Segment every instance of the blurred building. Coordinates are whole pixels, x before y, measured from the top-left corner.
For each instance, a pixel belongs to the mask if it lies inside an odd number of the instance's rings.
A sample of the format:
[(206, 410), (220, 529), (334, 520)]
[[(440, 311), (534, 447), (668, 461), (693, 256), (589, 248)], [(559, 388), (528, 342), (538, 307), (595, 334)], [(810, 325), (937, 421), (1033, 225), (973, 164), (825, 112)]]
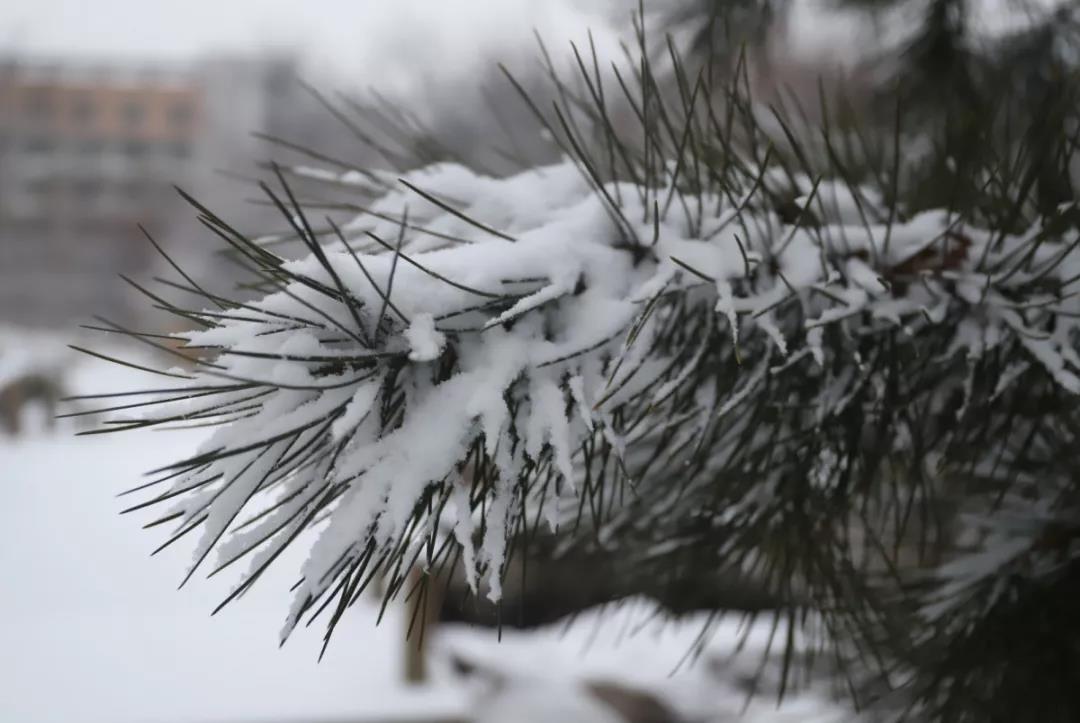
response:
[(128, 68), (32, 63), (0, 61), (0, 319), (31, 325), (58, 325), (95, 310), (105, 316), (127, 317), (121, 283), (103, 283), (104, 279), (146, 268), (152, 252), (135, 225), (162, 226), (176, 207), (172, 184), (190, 181), (196, 148), (203, 129), (203, 95), (192, 73), (158, 68)]
[(91, 65), (74, 61), (52, 62), (0, 57), (0, 322), (31, 326), (70, 327), (96, 314), (131, 323), (148, 304), (116, 277), (120, 273), (143, 277), (161, 261), (137, 227), (141, 223), (178, 256), (194, 263), (196, 272), (215, 268), (206, 258), (211, 244), (199, 242), (206, 234), (173, 186), (180, 186), (238, 224), (257, 227), (260, 210), (247, 203), (251, 187), (227, 180), (219, 171), (243, 169), (268, 156), (265, 146), (252, 135), (252, 131), (284, 129), (302, 134), (312, 105), (299, 98), (295, 61), (290, 58), (235, 58), (209, 59), (181, 66), (133, 64)]
[[(198, 214), (183, 201), (173, 186), (180, 186), (239, 229), (254, 236), (287, 230), (288, 225), (247, 178), (272, 179), (265, 162), (321, 166), (337, 171), (386, 164), (384, 158), (298, 83), (299, 61), (291, 55), (212, 57), (172, 66), (137, 63), (88, 64), (75, 59), (52, 62), (0, 55), (0, 323), (69, 329), (95, 315), (141, 327), (152, 304), (116, 277), (121, 273), (141, 280), (160, 271), (175, 278), (137, 228), (141, 223), (208, 288), (230, 294), (238, 272), (214, 253), (223, 245), (198, 222)], [(503, 80), (486, 99), (499, 109), (498, 123), (476, 98), (432, 87), (425, 98), (427, 130), (380, 98), (357, 103), (324, 86), (319, 90), (381, 143), (408, 157), (431, 132), (435, 149), (452, 148), (497, 173), (515, 168), (489, 147), (507, 144), (500, 127), (521, 125), (527, 133), (508, 142), (527, 157), (543, 157), (551, 145), (529, 130), (534, 127), (514, 89)], [(343, 190), (311, 178), (300, 196), (330, 203), (349, 199)], [(176, 291), (164, 295), (200, 307), (202, 302)], [(298, 145), (269, 143), (255, 135), (257, 131)], [(284, 255), (303, 251), (299, 245), (274, 247)]]

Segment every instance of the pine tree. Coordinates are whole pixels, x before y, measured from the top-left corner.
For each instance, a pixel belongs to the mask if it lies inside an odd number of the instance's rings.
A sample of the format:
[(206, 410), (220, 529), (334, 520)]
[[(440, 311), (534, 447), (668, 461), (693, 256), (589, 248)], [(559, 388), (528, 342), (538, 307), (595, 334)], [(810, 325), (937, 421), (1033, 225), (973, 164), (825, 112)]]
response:
[[(275, 165), (261, 191), (290, 231), (252, 239), (193, 197), (187, 199), (243, 271), (245, 296), (210, 292), (182, 272), (159, 293), (137, 286), (155, 305), (189, 322), (184, 354), (198, 354), (195, 368), (158, 372), (174, 380), (161, 388), (124, 393), (100, 412), (125, 414), (100, 432), (185, 423), (218, 427), (197, 455), (163, 465), (138, 492), (152, 495), (130, 509), (162, 508), (156, 523), (175, 526), (164, 546), (199, 530), (192, 576), (216, 550), (215, 574), (245, 560), (250, 570), (223, 605), (242, 595), (290, 544), (310, 545), (284, 635), (302, 622), (323, 618), (329, 634), (374, 578), (383, 578), (386, 598), (426, 596), (458, 570), (474, 593), (499, 601), (514, 594), (503, 582), (530, 579), (516, 564), (545, 558), (581, 571), (570, 608), (631, 596), (649, 596), (670, 613), (773, 610), (785, 684), (814, 667), (839, 678), (858, 703), (889, 715), (948, 721), (1071, 721), (1080, 717), (1080, 623), (1073, 609), (1080, 586), (1080, 483), (1073, 455), (1080, 433), (1080, 252), (1080, 213), (1074, 188), (1078, 85), (1071, 6), (1023, 31), (974, 45), (958, 0), (932, 0), (900, 59), (876, 58), (872, 104), (821, 92), (817, 124), (796, 106), (756, 104), (750, 79), (756, 34), (783, 6), (745, 2), (701, 3), (695, 40), (683, 51), (637, 17), (632, 61), (605, 69), (592, 48), (573, 48), (576, 71), (563, 78), (550, 63), (550, 103), (508, 76), (535, 123), (521, 138), (544, 137), (559, 150), (548, 166), (521, 157), (519, 170), (499, 177), (480, 173), (459, 153), (425, 141), (411, 162), (404, 147), (384, 152), (391, 170)], [(313, 177), (354, 200), (329, 203), (304, 184)], [(104, 327), (176, 354), (161, 338), (105, 322)], [(338, 111), (363, 143), (374, 143), (358, 119)], [(290, 260), (281, 248), (300, 244), (306, 257)]]

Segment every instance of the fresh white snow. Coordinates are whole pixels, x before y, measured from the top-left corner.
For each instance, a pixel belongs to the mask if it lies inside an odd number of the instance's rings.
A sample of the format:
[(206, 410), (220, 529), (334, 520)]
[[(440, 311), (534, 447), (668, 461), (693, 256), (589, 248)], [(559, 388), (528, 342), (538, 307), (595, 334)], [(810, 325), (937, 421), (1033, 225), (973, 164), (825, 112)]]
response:
[[(115, 436), (73, 438), (70, 425), (51, 435), (41, 432), (14, 440), (0, 436), (0, 478), (5, 502), (0, 511), (0, 566), (5, 572), (0, 610), (0, 721), (15, 723), (175, 723), (311, 721), (459, 711), (464, 701), (453, 689), (409, 691), (400, 683), (402, 622), (396, 610), (377, 628), (374, 605), (361, 605), (348, 617), (322, 663), (317, 663), (320, 635), (299, 635), (279, 651), (275, 633), (287, 608), (291, 569), (283, 566), (236, 605), (211, 618), (209, 612), (228, 593), (230, 580), (200, 580), (178, 591), (179, 576), (191, 549), (167, 550), (153, 560), (148, 556), (163, 536), (139, 528), (148, 518), (118, 517), (127, 500), (114, 495), (142, 481), (144, 472), (197, 445), (204, 432), (130, 432)], [(146, 375), (103, 362), (87, 361), (78, 368), (74, 384), (80, 391), (116, 389), (148, 381)]]

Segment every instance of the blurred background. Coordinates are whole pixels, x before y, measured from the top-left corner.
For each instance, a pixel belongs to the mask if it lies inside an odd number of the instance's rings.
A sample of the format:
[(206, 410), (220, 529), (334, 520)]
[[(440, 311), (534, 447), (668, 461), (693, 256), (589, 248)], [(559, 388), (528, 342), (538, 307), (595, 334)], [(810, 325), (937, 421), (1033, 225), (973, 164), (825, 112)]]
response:
[(373, 95), (439, 123), (441, 134), (469, 135), (457, 127), (484, 119), (478, 81), (494, 75), (494, 58), (529, 66), (535, 53), (534, 27), (556, 48), (563, 48), (567, 37), (595, 30), (606, 52), (616, 9), (633, 5), (613, 0), (586, 3), (477, 0), (440, 3), (355, 1), (299, 3), (250, 0), (143, 3), (126, 0), (95, 1), (6, 2), (0, 13), (0, 321), (21, 326), (60, 328), (85, 320), (88, 309), (123, 322), (133, 317), (132, 297), (116, 279), (117, 272), (136, 276), (147, 269), (156, 255), (135, 224), (141, 224), (189, 263), (201, 259), (205, 250), (194, 216), (172, 187), (178, 185), (244, 230), (259, 228), (261, 215), (245, 200), (252, 187), (226, 174), (244, 175), (281, 151), (255, 133), (317, 145), (320, 151), (359, 166), (379, 165), (381, 158), (362, 145), (302, 87), (301, 78), (329, 97), (341, 92), (355, 102)]

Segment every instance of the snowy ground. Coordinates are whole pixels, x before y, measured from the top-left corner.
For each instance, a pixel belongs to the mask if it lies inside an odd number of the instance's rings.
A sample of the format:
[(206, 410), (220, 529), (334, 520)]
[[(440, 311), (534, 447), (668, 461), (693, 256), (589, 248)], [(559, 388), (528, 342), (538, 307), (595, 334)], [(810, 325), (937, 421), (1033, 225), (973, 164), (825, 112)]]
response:
[[(399, 688), (399, 621), (392, 618), (376, 629), (370, 608), (350, 616), (321, 665), (316, 663), (319, 639), (314, 631), (298, 636), (279, 652), (275, 641), (288, 603), (288, 563), (241, 604), (211, 618), (208, 613), (228, 591), (229, 580), (196, 581), (181, 591), (175, 590), (188, 558), (187, 550), (170, 550), (151, 560), (148, 555), (162, 537), (139, 529), (139, 520), (117, 517), (121, 504), (114, 494), (137, 483), (143, 472), (197, 443), (200, 433), (159, 433), (75, 438), (63, 427), (51, 436), (42, 430), (14, 442), (0, 437), (0, 483), (5, 489), (0, 515), (0, 568), (5, 572), (0, 614), (0, 721), (110, 721), (306, 721), (386, 715), (405, 706), (419, 713), (435, 704), (444, 710), (461, 704), (447, 691), (431, 695), (405, 694)], [(73, 386), (80, 389), (117, 390), (132, 384), (131, 372), (92, 360), (81, 365)]]
[[(180, 456), (200, 439), (200, 432), (152, 432), (75, 438), (69, 425), (47, 433), (39, 427), (17, 441), (0, 437), (0, 568), (5, 574), (0, 596), (0, 721), (15, 723), (64, 722), (155, 723), (373, 721), (463, 716), (474, 690), (446, 679), (427, 688), (409, 689), (400, 683), (402, 622), (394, 612), (377, 628), (373, 606), (361, 607), (348, 616), (323, 662), (316, 663), (320, 630), (300, 631), (281, 651), (276, 643), (301, 549), (285, 560), (250, 594), (212, 619), (208, 613), (227, 592), (231, 580), (194, 581), (182, 590), (175, 590), (190, 553), (171, 549), (151, 560), (148, 555), (163, 535), (139, 529), (141, 520), (117, 515), (122, 506), (114, 494), (137, 483), (144, 471)], [(739, 719), (746, 697), (736, 683), (740, 674), (719, 675), (708, 665), (678, 666), (701, 626), (697, 623), (638, 628), (630, 611), (615, 611), (600, 628), (586, 615), (570, 630), (554, 629), (528, 635), (506, 634), (498, 645), (489, 632), (445, 629), (435, 642), (436, 652), (453, 650), (510, 678), (509, 692), (522, 691), (520, 721), (551, 719), (526, 717), (523, 706), (566, 699), (575, 678), (630, 682), (656, 692), (695, 720), (822, 722), (851, 719), (815, 694), (794, 698), (777, 711), (774, 700), (755, 701)], [(148, 381), (138, 372), (91, 360), (79, 363), (69, 384), (78, 391), (117, 391)], [(714, 638), (714, 649), (729, 648), (734, 635), (733, 621)], [(30, 348), (55, 356), (63, 346), (38, 339)], [(561, 717), (560, 723), (602, 719)], [(738, 668), (754, 670), (756, 658)]]

